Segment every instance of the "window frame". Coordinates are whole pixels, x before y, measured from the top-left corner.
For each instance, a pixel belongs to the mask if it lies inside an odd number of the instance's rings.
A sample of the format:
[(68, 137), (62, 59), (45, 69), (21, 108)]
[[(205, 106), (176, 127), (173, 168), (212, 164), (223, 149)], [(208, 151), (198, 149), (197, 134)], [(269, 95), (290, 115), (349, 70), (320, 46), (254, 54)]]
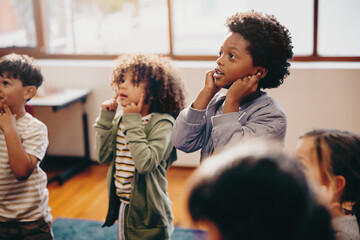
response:
[[(33, 48), (27, 47), (18, 47), (0, 48), (0, 56), (2, 56), (12, 52), (30, 55), (38, 59), (68, 59), (91, 60), (108, 60), (117, 58), (119, 55), (91, 54), (54, 54), (46, 53), (46, 49), (43, 28), (43, 23), (44, 17), (43, 12), (44, 6), (42, 0), (33, 0), (36, 29), (37, 43), (37, 47)], [(303, 56), (294, 56), (292, 60), (301, 62), (310, 61), (343, 61), (341, 62), (353, 61), (360, 62), (360, 56), (320, 56), (318, 53), (318, 43), (317, 39), (318, 33), (318, 22), (319, 0), (314, 0), (314, 4), (313, 41), (313, 52), (311, 55)], [(172, 0), (167, 0), (169, 25), (169, 53), (165, 54), (175, 60), (188, 61), (213, 61), (217, 59), (217, 55), (177, 55), (173, 53), (173, 44), (174, 40), (173, 36), (172, 25), (173, 20), (171, 11), (172, 7)]]

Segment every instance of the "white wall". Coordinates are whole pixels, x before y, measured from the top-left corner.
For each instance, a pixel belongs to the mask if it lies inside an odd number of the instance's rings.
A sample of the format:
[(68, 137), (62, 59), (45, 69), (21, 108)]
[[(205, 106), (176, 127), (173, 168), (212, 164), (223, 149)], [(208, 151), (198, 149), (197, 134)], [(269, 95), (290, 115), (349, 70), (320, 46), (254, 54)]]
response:
[[(326, 128), (336, 128), (360, 133), (360, 93), (360, 63), (292, 63), (291, 74), (279, 88), (267, 91), (270, 96), (275, 98), (285, 110), (288, 120), (288, 126), (285, 150), (292, 153), (298, 136), (307, 131), (317, 127)], [(56, 88), (88, 88), (92, 91), (87, 99), (86, 108), (88, 115), (91, 158), (96, 159), (94, 150), (95, 138), (92, 126), (99, 112), (100, 106), (103, 101), (113, 96), (113, 92), (109, 84), (109, 80), (114, 62), (110, 61), (39, 60), (45, 80), (44, 84)], [(35, 108), (35, 116), (47, 124), (49, 131), (49, 138), (50, 142), (48, 153), (58, 155), (83, 155), (83, 135), (81, 122), (82, 104), (78, 103), (54, 113), (50, 108)], [(206, 71), (214, 66), (214, 62), (175, 62), (187, 83), (188, 97), (188, 102), (196, 97), (203, 84)], [(176, 165), (195, 166), (199, 164), (199, 152), (190, 154), (179, 152), (179, 160)]]

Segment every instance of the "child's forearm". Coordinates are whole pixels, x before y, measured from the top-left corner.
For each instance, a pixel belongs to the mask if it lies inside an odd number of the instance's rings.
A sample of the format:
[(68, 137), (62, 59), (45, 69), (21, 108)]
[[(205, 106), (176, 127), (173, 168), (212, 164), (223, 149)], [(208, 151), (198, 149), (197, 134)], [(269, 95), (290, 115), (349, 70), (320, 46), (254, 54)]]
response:
[(36, 157), (30, 155), (26, 153), (22, 146), (20, 139), (15, 128), (7, 128), (4, 132), (5, 140), (6, 142), (10, 167), (13, 173), (18, 180), (23, 180), (29, 177), (36, 165), (37, 161)]
[(192, 107), (195, 109), (202, 110), (206, 109), (206, 108), (210, 101), (214, 96), (216, 93), (215, 91), (211, 91), (206, 89), (202, 89), (199, 94), (195, 101), (194, 102)]

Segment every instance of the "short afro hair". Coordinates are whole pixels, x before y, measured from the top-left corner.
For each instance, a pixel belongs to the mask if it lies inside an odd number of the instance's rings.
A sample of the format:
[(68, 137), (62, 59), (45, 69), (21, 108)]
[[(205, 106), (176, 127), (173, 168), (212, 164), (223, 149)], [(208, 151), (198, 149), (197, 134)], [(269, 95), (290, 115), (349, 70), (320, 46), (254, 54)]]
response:
[(287, 28), (280, 24), (274, 16), (270, 15), (264, 15), (254, 11), (242, 13), (236, 13), (227, 19), (226, 24), (230, 32), (239, 33), (243, 38), (249, 42), (248, 51), (252, 57), (254, 66), (260, 66), (266, 68), (268, 71), (266, 76), (260, 80), (258, 89), (275, 88), (282, 84), (284, 79), (289, 75), (289, 69), (290, 65), (289, 61), (293, 55), (293, 48), (290, 34)]

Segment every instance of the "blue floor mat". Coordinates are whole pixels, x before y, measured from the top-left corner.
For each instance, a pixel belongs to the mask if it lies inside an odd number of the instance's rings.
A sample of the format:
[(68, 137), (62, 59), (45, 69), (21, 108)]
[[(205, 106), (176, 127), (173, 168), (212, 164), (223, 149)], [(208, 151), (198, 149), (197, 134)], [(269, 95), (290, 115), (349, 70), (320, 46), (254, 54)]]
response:
[[(55, 240), (117, 240), (117, 223), (110, 227), (101, 227), (103, 223), (99, 221), (85, 220), (80, 219), (60, 218), (56, 218), (52, 225), (53, 230), (54, 234)], [(175, 227), (174, 233), (172, 235), (171, 240), (203, 240), (207, 239), (206, 232), (199, 230), (181, 228)]]

